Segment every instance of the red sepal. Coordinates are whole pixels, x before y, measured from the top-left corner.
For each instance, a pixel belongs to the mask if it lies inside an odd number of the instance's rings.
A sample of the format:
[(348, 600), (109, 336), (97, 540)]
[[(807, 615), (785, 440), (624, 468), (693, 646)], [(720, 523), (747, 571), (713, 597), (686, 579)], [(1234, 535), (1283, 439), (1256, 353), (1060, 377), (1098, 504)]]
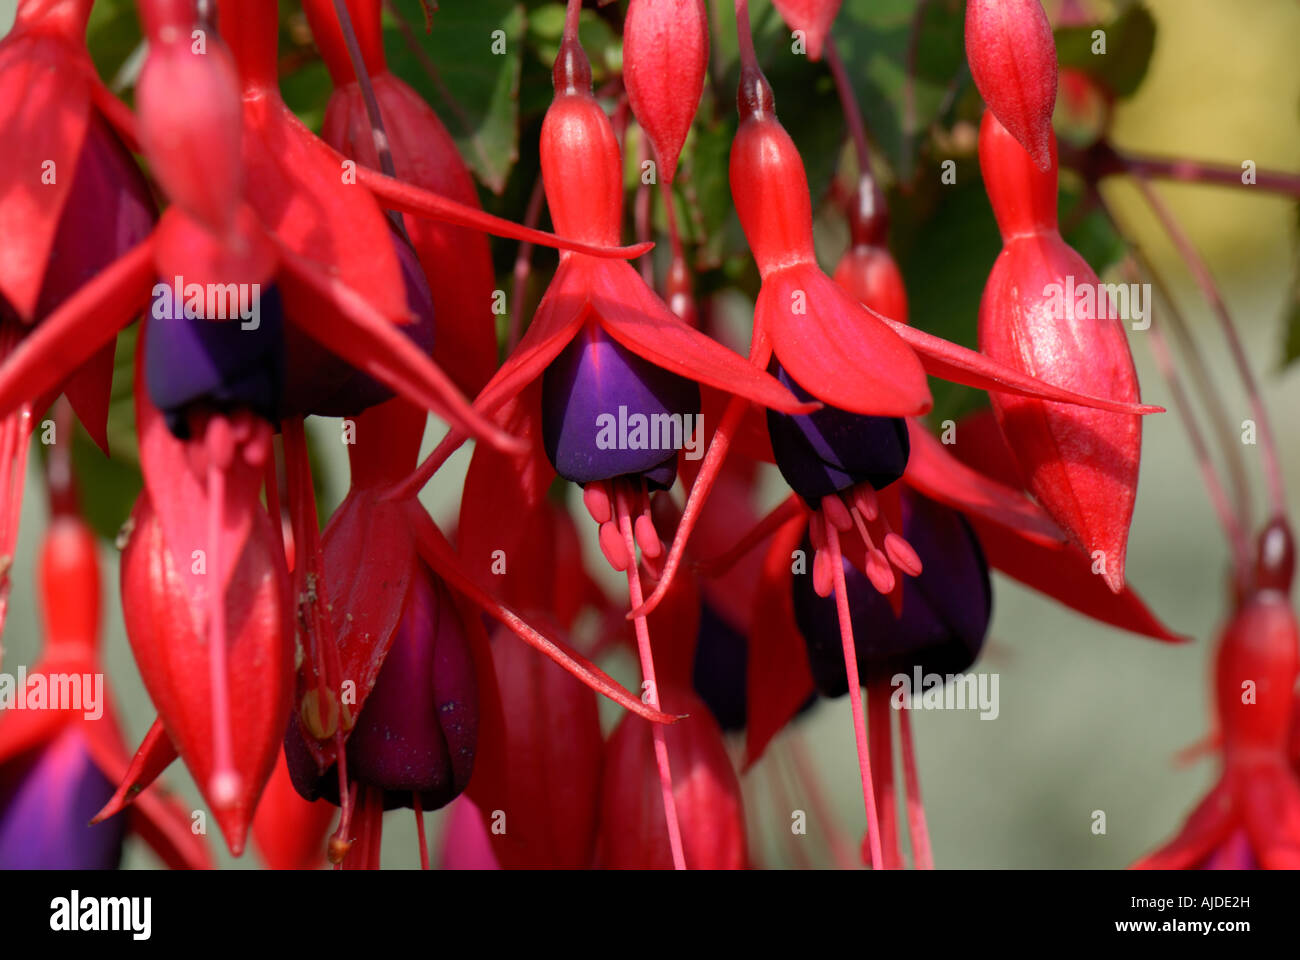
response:
[(802, 387), (827, 404), (854, 413), (883, 416), (912, 416), (927, 413), (932, 404), (923, 368), (913, 350), (892, 330), (830, 279), (813, 263), (800, 263), (765, 274), (755, 310), (755, 326), (763, 329), (779, 362)]
[(807, 524), (806, 515), (788, 522), (775, 534), (764, 558), (761, 581), (757, 591), (749, 641), (747, 692), (746, 768), (756, 762), (772, 739), (795, 715), (814, 690), (806, 650), (795, 620), (791, 585), (793, 554), (800, 546)]
[(0, 135), (7, 147), (0, 154), (0, 184), (4, 184), (4, 202), (0, 204), (0, 293), (28, 323), (33, 319), (50, 251), (65, 203), (69, 195), (91, 115), (91, 87), (85, 68), (86, 50), (61, 30), (33, 18), (19, 22), (0, 45)]

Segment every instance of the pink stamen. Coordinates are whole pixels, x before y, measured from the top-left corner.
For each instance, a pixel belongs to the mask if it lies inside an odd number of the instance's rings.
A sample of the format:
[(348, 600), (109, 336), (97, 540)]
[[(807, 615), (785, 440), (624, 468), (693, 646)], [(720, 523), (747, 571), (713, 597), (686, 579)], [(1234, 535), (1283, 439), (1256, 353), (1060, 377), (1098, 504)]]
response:
[[(665, 733), (662, 724), (652, 724), (652, 733), (672, 857), (675, 869), (682, 870), (687, 869), (674, 792)], [(646, 616), (636, 616), (634, 620), (639, 656), (649, 704), (656, 709), (661, 709)], [(615, 496), (618, 522), (629, 557), (635, 558), (635, 542), (627, 495), (623, 490), (615, 488)], [(644, 600), (637, 566), (634, 560), (627, 565), (629, 599), (632, 609), (639, 608)]]
[(855, 488), (853, 496), (855, 505), (867, 522), (875, 522), (879, 513), (879, 504), (874, 488), (864, 483)]
[(848, 509), (838, 495), (832, 494), (822, 498), (821, 505), (821, 511), (827, 523), (834, 526), (840, 532), (846, 532), (853, 527), (853, 520)]
[(884, 595), (892, 592), (896, 584), (896, 579), (888, 560), (884, 553), (877, 549), (869, 549), (867, 553), (865, 574), (877, 591)]
[[(732, 437), (736, 432), (750, 402), (743, 397), (732, 396), (715, 432), (688, 497), (658, 583), (642, 609), (634, 608), (627, 616), (647, 615), (665, 596), (680, 564), (688, 540), (727, 455)], [(763, 357), (760, 366), (765, 366), (767, 357)]]
[(904, 573), (912, 577), (918, 577), (922, 572), (923, 568), (920, 558), (910, 544), (900, 535), (891, 531), (884, 537), (884, 550), (890, 561)]
[(648, 513), (644, 513), (636, 518), (634, 528), (636, 544), (640, 548), (643, 558), (653, 559), (657, 558), (663, 554), (663, 545)]
[(833, 572), (831, 568), (831, 558), (826, 550), (817, 550), (814, 555), (813, 566), (813, 581), (814, 589), (818, 596), (825, 598), (830, 596), (833, 590), (834, 584)]
[(613, 510), (608, 492), (603, 482), (594, 482), (586, 485), (583, 491), (583, 502), (589, 514), (598, 525), (610, 522), (613, 517)]
[(835, 595), (852, 710), (861, 783), (868, 824), (868, 839), (872, 869), (880, 869), (883, 861), (876, 801), (870, 763), (870, 754), (866, 736), (866, 728), (849, 605), (838, 532), (833, 527), (827, 530)]
[(630, 565), (629, 548), (620, 534), (616, 522), (610, 521), (600, 525), (598, 537), (600, 547), (607, 561), (614, 570), (621, 572), (626, 571)]

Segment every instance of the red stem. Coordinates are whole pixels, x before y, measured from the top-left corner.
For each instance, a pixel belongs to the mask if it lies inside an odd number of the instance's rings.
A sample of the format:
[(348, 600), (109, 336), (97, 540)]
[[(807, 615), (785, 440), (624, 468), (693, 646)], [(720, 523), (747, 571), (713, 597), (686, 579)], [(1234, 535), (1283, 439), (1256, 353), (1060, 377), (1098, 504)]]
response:
[(824, 47), (826, 61), (834, 79), (845, 120), (856, 151), (860, 176), (871, 176), (872, 172), (867, 133), (856, 95), (832, 37), (828, 34)]
[(417, 827), (417, 831), (420, 854), (421, 870), (430, 870), (430, 864), (424, 817), (420, 795), (418, 791), (413, 793), (413, 809)]
[[(363, 53), (345, 0), (333, 0), (333, 7), (354, 73), (361, 91), (372, 133), (372, 138), (382, 172), (389, 177), (396, 178), (395, 168), (379, 105), (371, 81), (367, 60)], [(371, 0), (369, 13), (377, 26), (379, 18), (378, 0)], [(394, 216), (395, 221), (400, 224), (401, 216)], [(374, 34), (372, 28), (367, 34)]]
[(1247, 394), (1258, 426), (1262, 460), (1273, 514), (1279, 520), (1287, 517), (1285, 487), (1270, 419), (1231, 316), (1208, 266), (1163, 201), (1144, 176), (1138, 175), (1134, 179), (1147, 202), (1179, 251), (1219, 321), (1231, 355)]
[[(1183, 182), (1243, 187), (1252, 186), (1242, 183), (1242, 167), (1197, 160), (1143, 155), (1114, 151), (1114, 156), (1124, 170), (1138, 177), (1146, 176)], [(1294, 198), (1300, 198), (1300, 174), (1283, 171), (1257, 169), (1254, 187), (1287, 195)]]
[[(531, 271), (534, 244), (527, 242), (521, 242), (513, 268), (513, 295), (510, 310), (506, 351), (507, 355), (513, 352), (518, 343), (522, 330), (522, 316), (524, 312), (527, 284)], [(536, 180), (528, 202), (523, 221), (525, 227), (536, 228), (540, 218), (542, 205), (545, 199), (545, 193), (542, 179), (539, 174)]]

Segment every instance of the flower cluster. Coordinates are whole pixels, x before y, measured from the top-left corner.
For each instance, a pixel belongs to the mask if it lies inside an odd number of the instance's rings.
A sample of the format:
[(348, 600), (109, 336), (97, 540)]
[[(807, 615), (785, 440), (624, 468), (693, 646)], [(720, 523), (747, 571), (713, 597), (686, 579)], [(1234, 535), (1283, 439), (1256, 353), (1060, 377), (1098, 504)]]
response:
[[(748, 347), (735, 343), (716, 283), (696, 297), (709, 257), (681, 234), (709, 78), (712, 22), (703, 0), (634, 0), (599, 14), (623, 33), (621, 68), (600, 85), (580, 34), (582, 0), (569, 0), (551, 64), (553, 95), (536, 132), (539, 179), (523, 225), (485, 212), (464, 152), (427, 100), (390, 67), (380, 0), (302, 0), (302, 21), (333, 84), (318, 135), (287, 105), (276, 0), (137, 0), (144, 51), (130, 108), (102, 83), (83, 40), (93, 0), (23, 0), (0, 54), (0, 624), (2, 628), (31, 435), (52, 403), (64, 438), (73, 415), (106, 453), (115, 349), (126, 352), (142, 489), (119, 536), (122, 621), (157, 720), (129, 759), (110, 708), (61, 704), (0, 711), (0, 866), (115, 866), (127, 830), (140, 833), (170, 867), (209, 867), (212, 854), (157, 778), (180, 759), (234, 857), (252, 842), (270, 867), (378, 868), (386, 810), (412, 808), (428, 866), (424, 813), (446, 807), (440, 860), (445, 867), (742, 869), (762, 863), (742, 775), (769, 750), (794, 763), (807, 791), (819, 792), (798, 728), (817, 700), (849, 697), (866, 832), (849, 854), (831, 815), (819, 816), (837, 864), (891, 868), (932, 865), (909, 710), (959, 696), (996, 718), (996, 677), (970, 674), (988, 640), (997, 570), (1091, 618), (1163, 642), (1181, 642), (1128, 584), (1125, 563), (1146, 417), (1125, 324), (1102, 301), (1064, 310), (1046, 292), (1103, 285), (1058, 227), (1057, 45), (1039, 0), (968, 0), (964, 24), (969, 73), (984, 104), (977, 161), (1002, 240), (978, 309), (978, 351), (915, 327), (891, 243), (887, 188), (834, 36), (839, 0), (777, 0), (800, 56), (835, 82), (852, 146), (827, 207), (851, 239), (833, 272), (820, 266), (810, 176), (755, 49), (747, 0), (736, 0), (736, 113), (718, 102), (709, 130), (730, 133), (729, 194), (755, 281)], [(1254, 558), (1241, 553), (1215, 675), (1224, 776), (1181, 834), (1143, 866), (1300, 865), (1296, 619), (1289, 598), (1295, 553), (1280, 492)], [(102, 678), (97, 543), (80, 515), (73, 464), (60, 438), (45, 461), (52, 509), (41, 560), (46, 648), (31, 678)], [(321, 526), (308, 417), (340, 417), (350, 466), (348, 493)], [(459, 448), (474, 441), (454, 531), (442, 531), (418, 496)], [(509, 327), (499, 354), (497, 274), (489, 235), (520, 241)], [(979, 390), (988, 403), (953, 420), (934, 417), (936, 381)], [(560, 251), (534, 311), (525, 311), (534, 244)], [(657, 183), (670, 254), (661, 283), (649, 258)], [(600, 667), (631, 655), (640, 671), (630, 690)], [(419, 457), (431, 413), (450, 428), (430, 454)], [(1244, 518), (1227, 512), (1233, 544), (1249, 542)], [(616, 603), (598, 582), (616, 573), (626, 586)], [(543, 200), (555, 233), (536, 229)]]

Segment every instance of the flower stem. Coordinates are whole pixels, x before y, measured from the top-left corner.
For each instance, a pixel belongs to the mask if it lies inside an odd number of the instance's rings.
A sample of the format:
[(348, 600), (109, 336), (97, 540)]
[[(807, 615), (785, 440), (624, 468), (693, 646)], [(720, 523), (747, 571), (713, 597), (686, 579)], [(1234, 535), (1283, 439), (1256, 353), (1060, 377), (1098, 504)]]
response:
[[(513, 352), (519, 341), (522, 330), (521, 322), (528, 282), (532, 266), (532, 256), (534, 245), (524, 240), (519, 247), (513, 268), (512, 308), (509, 312), (509, 320), (506, 350), (507, 355)], [(540, 174), (536, 180), (526, 208), (523, 224), (534, 229), (538, 224), (545, 195), (543, 180)]]
[(1134, 179), (1140, 191), (1184, 259), (1216, 316), (1229, 347), (1229, 351), (1247, 394), (1258, 426), (1262, 461), (1272, 512), (1276, 518), (1285, 519), (1287, 515), (1285, 487), (1270, 419), (1234, 323), (1212, 274), (1199, 252), (1145, 176), (1137, 175)]
[(834, 79), (842, 110), (857, 155), (859, 175), (865, 177), (872, 176), (868, 137), (858, 101), (851, 82), (832, 37), (828, 35), (826, 39), (824, 49), (826, 61)]

